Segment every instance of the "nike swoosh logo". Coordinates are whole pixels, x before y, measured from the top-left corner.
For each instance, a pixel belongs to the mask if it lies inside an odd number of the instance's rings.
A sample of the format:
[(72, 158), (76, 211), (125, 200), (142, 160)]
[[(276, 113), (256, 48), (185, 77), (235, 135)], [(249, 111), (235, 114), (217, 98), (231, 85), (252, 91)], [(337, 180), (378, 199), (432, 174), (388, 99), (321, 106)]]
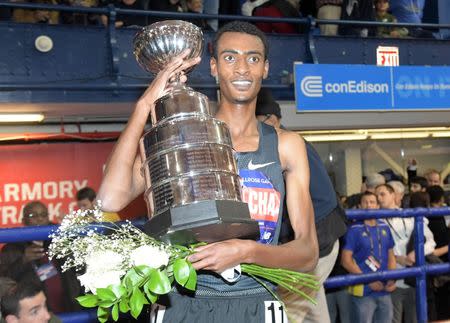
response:
[(253, 164), (252, 160), (251, 159), (248, 165), (248, 169), (250, 170), (254, 170), (268, 166), (275, 163), (276, 162), (272, 162), (261, 164)]

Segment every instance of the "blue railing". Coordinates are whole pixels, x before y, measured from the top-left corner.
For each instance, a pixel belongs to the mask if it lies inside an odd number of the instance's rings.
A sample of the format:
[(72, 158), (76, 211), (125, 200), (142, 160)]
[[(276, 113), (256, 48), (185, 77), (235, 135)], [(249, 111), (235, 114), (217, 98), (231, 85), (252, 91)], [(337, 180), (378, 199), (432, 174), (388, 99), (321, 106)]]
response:
[[(415, 267), (394, 270), (382, 271), (374, 273), (357, 275), (351, 274), (329, 278), (325, 283), (325, 287), (332, 288), (347, 286), (357, 284), (364, 284), (380, 280), (384, 281), (394, 279), (402, 279), (408, 277), (416, 277), (416, 302), (417, 318), (419, 323), (423, 323), (427, 321), (426, 282), (426, 275), (436, 275), (450, 273), (450, 262), (441, 264), (429, 265), (425, 264), (424, 245), (424, 217), (430, 217), (450, 215), (450, 207), (443, 208), (423, 208), (396, 210), (347, 210), (347, 217), (352, 220), (358, 220), (378, 218), (407, 217), (415, 217), (415, 222), (414, 226), (416, 263)], [(47, 240), (50, 233), (55, 230), (58, 226), (43, 226), (39, 227), (31, 227), (0, 229), (0, 243), (6, 243), (37, 240)], [(63, 322), (90, 322), (96, 318), (95, 311), (84, 311), (82, 312), (66, 313), (59, 315)], [(132, 222), (139, 227), (143, 226), (144, 220)]]

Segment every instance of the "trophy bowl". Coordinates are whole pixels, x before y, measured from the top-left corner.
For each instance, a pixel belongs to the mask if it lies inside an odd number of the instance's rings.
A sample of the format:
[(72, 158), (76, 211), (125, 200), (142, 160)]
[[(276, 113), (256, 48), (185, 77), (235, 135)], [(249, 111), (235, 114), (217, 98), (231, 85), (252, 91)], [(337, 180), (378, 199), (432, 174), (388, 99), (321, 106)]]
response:
[[(171, 59), (179, 55), (188, 48), (192, 50), (186, 59), (194, 58), (201, 56), (203, 49), (203, 34), (200, 28), (193, 24), (182, 20), (166, 20), (154, 23), (141, 29), (136, 35), (133, 40), (134, 48), (134, 54), (138, 63), (144, 70), (156, 74), (161, 70), (169, 63)], [(188, 73), (193, 67), (183, 72)]]

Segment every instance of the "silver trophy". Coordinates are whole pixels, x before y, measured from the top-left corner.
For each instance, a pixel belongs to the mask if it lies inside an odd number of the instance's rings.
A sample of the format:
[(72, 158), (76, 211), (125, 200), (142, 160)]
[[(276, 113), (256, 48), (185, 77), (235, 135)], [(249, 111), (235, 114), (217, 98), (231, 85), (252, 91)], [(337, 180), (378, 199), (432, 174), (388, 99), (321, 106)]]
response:
[[(146, 185), (146, 190), (144, 194), (149, 212), (150, 220), (145, 226), (144, 231), (155, 238), (172, 243), (187, 244), (200, 241), (211, 242), (234, 238), (258, 238), (259, 228), (256, 221), (251, 220), (247, 204), (241, 201), (240, 182), (235, 159), (233, 155), (231, 138), (227, 124), (212, 117), (207, 97), (178, 82), (170, 93), (156, 101), (152, 127), (143, 136), (140, 141), (140, 153), (143, 165), (142, 170)], [(190, 48), (189, 58), (200, 57), (203, 49), (203, 35), (201, 29), (187, 21), (169, 20), (155, 23), (142, 29), (134, 38), (134, 53), (140, 66), (149, 72), (157, 73), (165, 67), (172, 58), (181, 54), (185, 49)]]

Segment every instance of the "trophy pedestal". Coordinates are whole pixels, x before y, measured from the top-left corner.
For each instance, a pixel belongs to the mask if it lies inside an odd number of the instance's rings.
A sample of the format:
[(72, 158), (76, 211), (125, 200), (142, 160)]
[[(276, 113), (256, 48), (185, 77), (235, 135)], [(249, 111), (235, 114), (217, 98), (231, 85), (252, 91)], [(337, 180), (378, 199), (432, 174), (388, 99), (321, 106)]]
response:
[[(224, 201), (220, 200), (214, 201), (209, 200), (172, 208), (150, 219), (144, 226), (144, 232), (156, 239), (175, 244), (190, 244), (198, 242), (206, 242), (208, 243), (235, 238), (250, 239), (254, 240), (259, 238), (259, 229), (258, 222), (250, 219), (248, 216), (248, 208), (247, 204), (237, 201)], [(245, 216), (239, 217), (240, 213)]]

